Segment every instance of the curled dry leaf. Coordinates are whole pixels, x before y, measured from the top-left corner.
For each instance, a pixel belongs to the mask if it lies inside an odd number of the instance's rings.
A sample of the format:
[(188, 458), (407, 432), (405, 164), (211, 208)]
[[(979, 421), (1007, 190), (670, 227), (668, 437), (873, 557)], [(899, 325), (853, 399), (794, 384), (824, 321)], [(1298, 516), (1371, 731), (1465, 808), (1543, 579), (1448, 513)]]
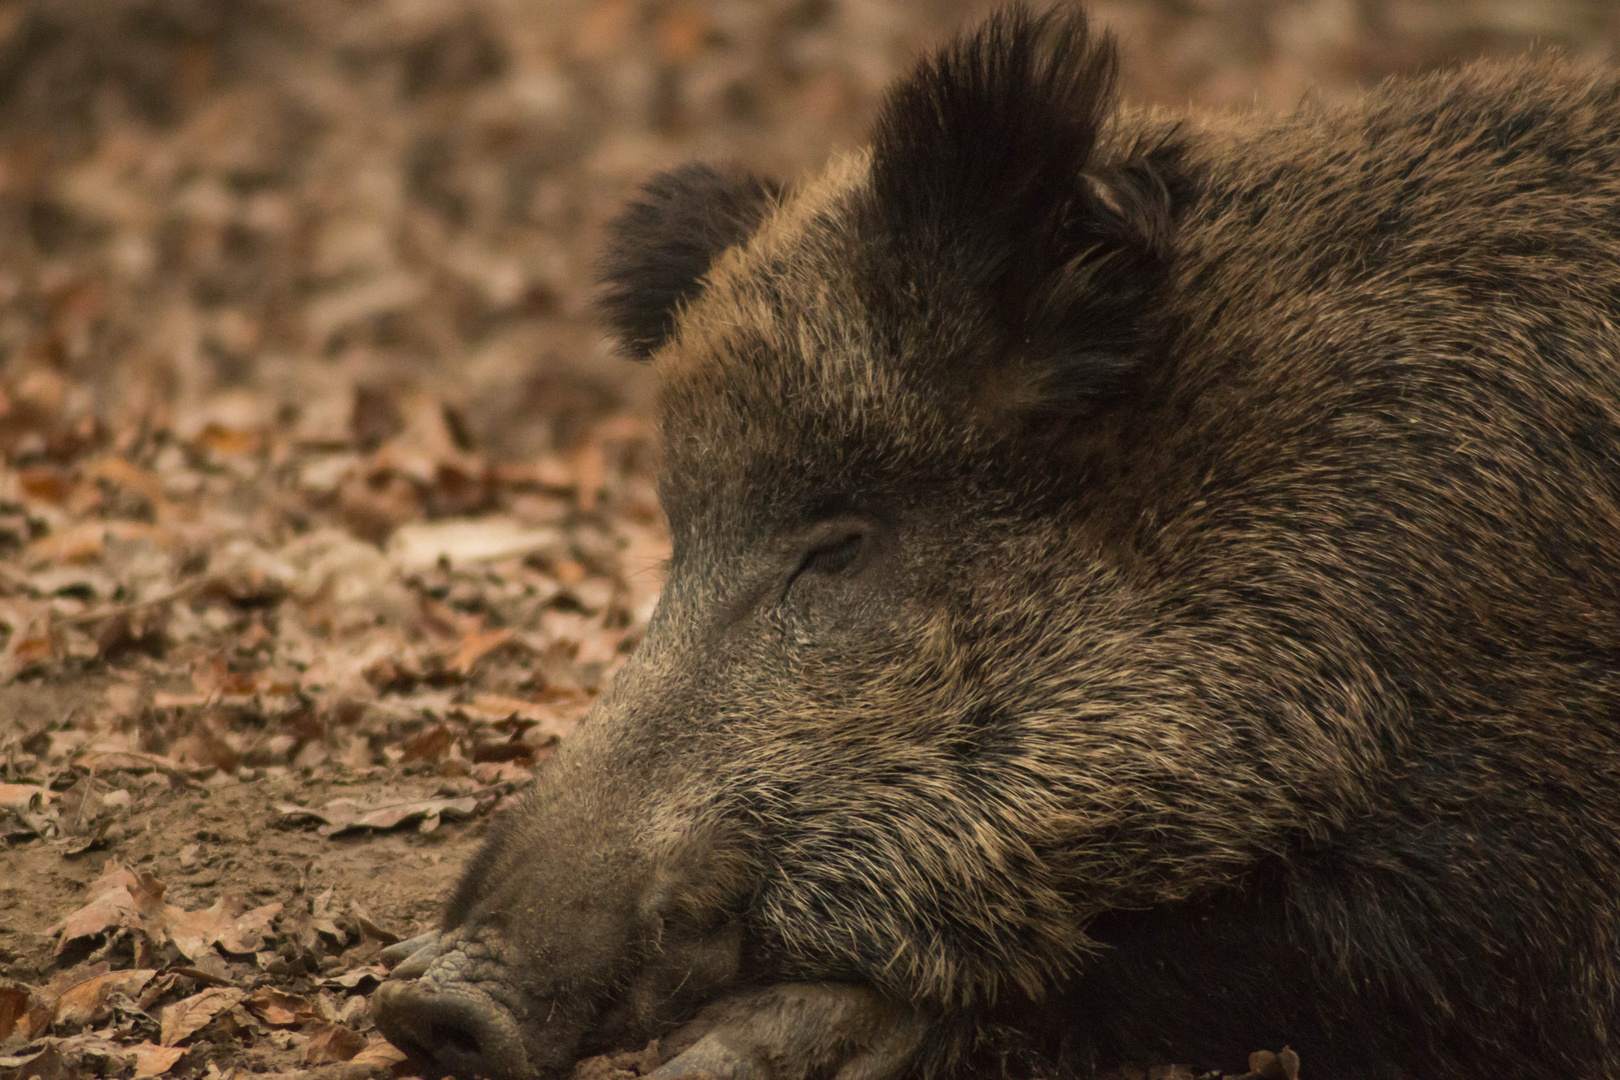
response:
[(132, 490), (149, 500), (156, 507), (164, 503), (164, 494), (161, 481), (155, 474), (132, 463), (125, 458), (114, 455), (107, 455), (95, 459), (85, 466), (84, 473), (87, 478), (103, 480)]
[(0, 622), (10, 627), (10, 636), (0, 657), (0, 683), (8, 682), (55, 657), (59, 647), (59, 635), (54, 625), (50, 606), (46, 603), (15, 602), (9, 606), (10, 612)]
[[(472, 766), (470, 774), (475, 781), (486, 786), (508, 785), (513, 789), (533, 779), (533, 771), (513, 761), (493, 761), (483, 760)], [(480, 755), (475, 751), (475, 760)]]
[(320, 985), (324, 987), (352, 990), (369, 987), (380, 982), (388, 976), (388, 969), (380, 965), (368, 965), (322, 979)]
[(301, 1026), (319, 1019), (319, 1014), (309, 999), (299, 995), (284, 992), (271, 987), (260, 987), (252, 992), (243, 1003), (247, 1009), (265, 1023), (275, 1027), (288, 1027)]
[(27, 552), (27, 561), (33, 565), (43, 565), (53, 563), (81, 564), (99, 557), (103, 549), (106, 532), (105, 523), (93, 520), (84, 522), (59, 532), (52, 533), (33, 542)]
[(107, 999), (116, 992), (133, 998), (157, 973), (153, 968), (103, 972), (68, 988), (56, 1001), (52, 1023), (78, 1027), (98, 1022), (105, 1018)]
[(333, 799), (318, 810), (291, 804), (279, 804), (276, 808), (286, 821), (315, 820), (322, 823), (317, 830), (321, 835), (329, 837), (351, 830), (387, 830), (411, 821), (418, 821), (421, 831), (431, 831), (442, 817), (455, 819), (473, 816), (478, 806), (478, 799), (470, 796), (455, 798), (435, 798), (376, 804), (365, 804), (350, 798)]
[(311, 922), (313, 929), (323, 936), (328, 937), (340, 945), (347, 940), (347, 933), (337, 926), (332, 907), (335, 889), (328, 888), (316, 896), (311, 902)]
[(240, 754), (207, 723), (199, 723), (188, 734), (177, 740), (171, 748), (171, 752), (183, 765), (218, 769), (228, 774), (234, 774), (240, 766)]
[(358, 902), (350, 901), (349, 906), (350, 914), (363, 935), (386, 946), (395, 944), (401, 940), (400, 935), (378, 924), (371, 916), (368, 910)]
[(24, 559), (32, 565), (59, 563), (78, 565), (100, 558), (109, 540), (126, 542), (147, 539), (162, 548), (174, 544), (175, 536), (167, 530), (147, 523), (131, 521), (109, 521), (87, 520), (62, 531), (45, 536), (30, 545)]
[(208, 989), (163, 1008), (161, 1015), (161, 1046), (172, 1047), (185, 1040), (205, 1026), (217, 1015), (237, 1004), (246, 996), (244, 991), (233, 987), (217, 987)]

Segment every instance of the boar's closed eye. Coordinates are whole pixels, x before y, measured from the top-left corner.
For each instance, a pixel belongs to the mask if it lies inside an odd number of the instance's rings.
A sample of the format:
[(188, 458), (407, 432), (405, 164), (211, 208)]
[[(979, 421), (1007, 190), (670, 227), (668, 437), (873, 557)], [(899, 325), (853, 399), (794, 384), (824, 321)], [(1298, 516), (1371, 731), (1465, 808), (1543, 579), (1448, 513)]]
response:
[(807, 554), (800, 568), (800, 573), (810, 572), (827, 575), (836, 574), (850, 567), (860, 553), (865, 537), (863, 533), (852, 533), (833, 543), (816, 548)]

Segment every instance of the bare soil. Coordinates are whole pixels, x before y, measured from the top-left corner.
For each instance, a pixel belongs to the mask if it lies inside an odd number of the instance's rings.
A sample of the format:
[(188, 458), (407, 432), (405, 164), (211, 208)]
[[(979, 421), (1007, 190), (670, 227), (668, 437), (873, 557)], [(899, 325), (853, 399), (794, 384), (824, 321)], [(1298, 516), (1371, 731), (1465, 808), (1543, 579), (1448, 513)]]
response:
[[(394, 1075), (403, 1065), (365, 1015), (382, 945), (426, 930), (491, 817), (572, 727), (637, 642), (656, 598), (667, 541), (654, 494), (645, 372), (617, 359), (591, 319), (592, 265), (602, 223), (651, 171), (691, 158), (730, 159), (791, 179), (859, 140), (885, 87), (927, 43), (990, 9), (983, 0), (13, 0), (0, 6), (0, 1080), (89, 1076)], [(1612, 63), (1620, 19), (1613, 5), (1572, 0), (1101, 0), (1093, 10), (1122, 35), (1124, 96), (1141, 105), (1287, 108), (1309, 91), (1334, 96), (1389, 74), (1542, 44)], [(591, 1077), (637, 1076), (647, 1061), (635, 1052), (587, 1065)], [(1297, 1060), (1259, 1055), (1252, 1076), (1294, 1076)]]

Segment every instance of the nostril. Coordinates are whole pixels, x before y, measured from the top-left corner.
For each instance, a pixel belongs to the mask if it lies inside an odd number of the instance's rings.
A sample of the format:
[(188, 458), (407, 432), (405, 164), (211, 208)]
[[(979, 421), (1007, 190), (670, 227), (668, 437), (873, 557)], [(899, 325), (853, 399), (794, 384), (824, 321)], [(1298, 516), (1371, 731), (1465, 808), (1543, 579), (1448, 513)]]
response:
[(515, 1024), (509, 1014), (479, 989), (465, 984), (436, 985), (420, 982), (388, 982), (378, 988), (373, 1005), (377, 1025), (388, 1039), (411, 1058), (414, 1065), (428, 1067), (436, 1077), (448, 1074), (463, 1080), (527, 1076), (529, 1068)]
[(479, 1052), (479, 1044), (475, 1034), (463, 1028), (435, 1026), (433, 1030), (436, 1044), (466, 1056), (476, 1056)]
[(428, 1043), (435, 1063), (458, 1080), (470, 1080), (474, 1077), (488, 1077), (492, 1072), (484, 1062), (484, 1049), (479, 1030), (475, 1026), (475, 1019), (469, 1015), (445, 1015), (428, 1024)]
[(428, 1032), (433, 1062), (445, 1071), (461, 1080), (490, 1076), (490, 1071), (485, 1064), (481, 1045), (476, 1032), (458, 1024), (441, 1021), (430, 1025)]

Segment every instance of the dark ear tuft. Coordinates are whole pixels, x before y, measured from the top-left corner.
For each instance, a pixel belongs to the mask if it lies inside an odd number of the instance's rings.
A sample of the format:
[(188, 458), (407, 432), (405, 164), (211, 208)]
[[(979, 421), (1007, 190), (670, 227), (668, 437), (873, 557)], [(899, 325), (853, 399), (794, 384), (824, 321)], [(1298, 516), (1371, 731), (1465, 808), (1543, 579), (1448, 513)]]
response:
[(926, 61), (888, 96), (874, 140), (873, 183), (876, 195), (896, 223), (913, 234), (966, 226), (976, 233), (1048, 225), (1053, 208), (1073, 200), (1076, 183), (1089, 162), (1102, 123), (1113, 110), (1116, 57), (1110, 38), (1092, 39), (1083, 14), (1033, 16), (1020, 4), (994, 15), (974, 33), (957, 40)]
[(609, 223), (601, 276), (604, 287), (599, 302), (625, 349), (637, 359), (645, 359), (669, 337), (680, 304), (693, 298), (701, 289), (701, 279), (720, 252), (749, 238), (780, 194), (779, 185), (740, 171), (723, 172), (705, 164), (690, 164), (655, 177), (643, 187), (641, 196)]
[(1180, 151), (1170, 143), (1099, 153), (1100, 134), (1115, 112), (1116, 54), (1110, 37), (1092, 35), (1082, 12), (1033, 14), (1016, 4), (926, 61), (889, 96), (880, 118), (873, 148), (872, 207), (904, 280), (933, 279), (936, 294), (959, 294), (988, 306), (986, 314), (1015, 349), (991, 350), (1020, 368), (991, 374), (1000, 401), (1072, 414), (1086, 412), (1119, 389), (1139, 366), (1141, 317), (1154, 289), (1165, 281), (1179, 180)]

